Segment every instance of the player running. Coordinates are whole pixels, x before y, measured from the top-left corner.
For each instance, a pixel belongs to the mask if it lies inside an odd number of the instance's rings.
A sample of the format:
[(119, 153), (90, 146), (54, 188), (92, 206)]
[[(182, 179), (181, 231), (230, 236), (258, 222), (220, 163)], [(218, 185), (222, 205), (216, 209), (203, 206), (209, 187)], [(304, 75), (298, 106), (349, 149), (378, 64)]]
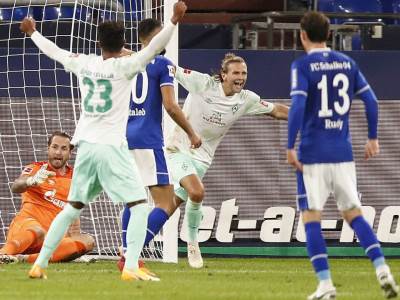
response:
[[(190, 267), (199, 268), (203, 267), (203, 261), (198, 243), (198, 230), (202, 217), (201, 207), (204, 196), (204, 188), (201, 181), (212, 162), (216, 149), (231, 126), (243, 115), (267, 115), (277, 119), (287, 119), (288, 107), (278, 103), (274, 104), (260, 99), (259, 95), (251, 91), (243, 89), (247, 79), (247, 66), (244, 59), (228, 52), (222, 62), (219, 76), (212, 76), (194, 71), (176, 67), (175, 78), (189, 92), (184, 105), (183, 110), (192, 126), (202, 139), (202, 145), (197, 149), (191, 148), (187, 135), (180, 127), (176, 126), (167, 144), (168, 157), (175, 190), (175, 200), (172, 204), (171, 215), (181, 203), (186, 202), (185, 217), (188, 221), (188, 260)], [(167, 218), (155, 220), (150, 220), (147, 228), (157, 228), (158, 231), (152, 230), (152, 236), (156, 235), (165, 222)]]
[(186, 8), (185, 3), (180, 1), (174, 4), (174, 11), (171, 20), (146, 48), (130, 56), (120, 57), (125, 42), (124, 37), (125, 30), (122, 23), (110, 21), (100, 24), (98, 28), (98, 39), (103, 55), (77, 55), (61, 49), (37, 32), (33, 18), (25, 18), (21, 24), (21, 30), (31, 36), (33, 41), (46, 55), (62, 64), (65, 68), (78, 76), (82, 98), (82, 113), (77, 126), (73, 140), (79, 146), (70, 192), (68, 196), (69, 202), (61, 213), (56, 217), (51, 225), (38, 258), (29, 273), (30, 278), (46, 278), (44, 270), (48, 266), (48, 261), (71, 222), (79, 216), (84, 205), (95, 199), (99, 194), (104, 189), (114, 202), (126, 202), (135, 217), (130, 220), (127, 230), (127, 260), (121, 276), (121, 280), (160, 280), (139, 270), (138, 259), (144, 242), (147, 224), (148, 208), (146, 201), (146, 194), (135, 163), (128, 150), (125, 136), (132, 79), (165, 47), (172, 35), (176, 24), (184, 15)]
[[(30, 164), (25, 167), (20, 177), (15, 180), (10, 189), (15, 193), (22, 193), (22, 204), (20, 210), (10, 224), (5, 245), (0, 250), (0, 263), (26, 262), (33, 263), (37, 257), (42, 245), (45, 236), (53, 219), (60, 213), (67, 203), (67, 198), (70, 187), (73, 170), (68, 164), (73, 148), (70, 143), (71, 137), (63, 132), (55, 131), (48, 140), (48, 161), (36, 162)], [(79, 218), (71, 226), (66, 236), (62, 238), (60, 244), (51, 257), (49, 262), (69, 261), (75, 259), (92, 250), (94, 246), (94, 240), (92, 236), (80, 233)]]
[[(325, 242), (321, 232), (321, 213), (330, 194), (334, 195), (339, 209), (343, 217), (355, 232), (363, 248), (375, 267), (377, 278), (386, 298), (395, 298), (399, 290), (387, 265), (380, 245), (373, 230), (362, 215), (360, 201), (357, 190), (355, 166), (353, 159), (351, 140), (349, 130), (349, 115), (352, 101), (355, 96), (359, 96), (365, 105), (368, 124), (368, 138), (365, 148), (365, 159), (371, 158), (379, 153), (379, 145), (377, 136), (378, 108), (376, 96), (355, 62), (346, 55), (329, 49), (326, 44), (329, 34), (329, 19), (321, 13), (311, 12), (305, 14), (301, 21), (301, 41), (307, 54), (293, 62), (291, 69), (291, 90), (292, 104), (289, 115), (287, 157), (288, 162), (298, 170), (298, 206), (302, 212), (302, 217), (305, 227), (308, 253), (319, 282), (318, 289), (307, 299), (335, 299), (336, 290), (331, 279)], [(300, 130), (299, 160), (294, 148), (297, 135)]]

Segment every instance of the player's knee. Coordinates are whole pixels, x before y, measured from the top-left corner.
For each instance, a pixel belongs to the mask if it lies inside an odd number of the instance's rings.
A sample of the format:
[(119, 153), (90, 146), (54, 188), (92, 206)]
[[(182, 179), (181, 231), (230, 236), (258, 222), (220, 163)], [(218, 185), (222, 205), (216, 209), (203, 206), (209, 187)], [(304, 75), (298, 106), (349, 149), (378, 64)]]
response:
[(193, 189), (188, 191), (189, 198), (194, 202), (195, 202), (199, 203), (203, 201), (204, 196), (205, 192), (203, 187), (199, 187), (195, 189)]

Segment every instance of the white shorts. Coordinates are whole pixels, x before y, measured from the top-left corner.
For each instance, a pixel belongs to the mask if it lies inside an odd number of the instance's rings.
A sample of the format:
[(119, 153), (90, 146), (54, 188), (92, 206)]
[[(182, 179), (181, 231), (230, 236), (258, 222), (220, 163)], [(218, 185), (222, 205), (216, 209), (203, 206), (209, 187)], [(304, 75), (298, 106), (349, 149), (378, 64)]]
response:
[(139, 170), (139, 173), (143, 182), (144, 186), (148, 187), (151, 186), (163, 185), (167, 185), (171, 184), (171, 180), (168, 166), (164, 149), (135, 149), (130, 151), (135, 160)]
[(354, 162), (344, 162), (340, 163), (308, 164), (303, 164), (303, 177), (306, 194), (307, 209), (323, 211), (322, 210), (329, 196), (333, 195), (337, 203), (338, 209), (342, 211), (354, 208), (361, 207), (361, 204), (357, 190), (356, 175), (355, 166)]

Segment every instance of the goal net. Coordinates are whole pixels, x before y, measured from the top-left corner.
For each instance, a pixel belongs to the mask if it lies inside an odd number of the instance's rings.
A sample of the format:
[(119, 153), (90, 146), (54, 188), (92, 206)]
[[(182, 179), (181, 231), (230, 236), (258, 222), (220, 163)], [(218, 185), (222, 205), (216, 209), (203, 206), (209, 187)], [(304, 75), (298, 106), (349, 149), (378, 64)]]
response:
[[(60, 47), (75, 53), (101, 53), (96, 43), (97, 25), (105, 20), (118, 20), (124, 22), (126, 29), (126, 41), (133, 51), (138, 51), (137, 25), (140, 20), (151, 17), (163, 20), (165, 5), (174, 0), (24, 0), (1, 0), (0, 5), (0, 179), (0, 247), (4, 244), (9, 224), (19, 209), (21, 201), (20, 195), (11, 193), (11, 183), (20, 175), (22, 167), (34, 161), (47, 160), (47, 139), (51, 132), (58, 130), (73, 133), (80, 113), (80, 97), (78, 84), (75, 76), (65, 72), (62, 66), (41, 54), (35, 45), (18, 30), (22, 19), (29, 15), (35, 17), (37, 29), (45, 36), (53, 41)], [(120, 216), (123, 206), (114, 204), (104, 194), (83, 210), (81, 218), (82, 231), (92, 234), (96, 241), (95, 254), (104, 257), (117, 257), (121, 243)], [(150, 246), (143, 251), (144, 258), (173, 262), (177, 261), (177, 238), (176, 227), (169, 224)]]

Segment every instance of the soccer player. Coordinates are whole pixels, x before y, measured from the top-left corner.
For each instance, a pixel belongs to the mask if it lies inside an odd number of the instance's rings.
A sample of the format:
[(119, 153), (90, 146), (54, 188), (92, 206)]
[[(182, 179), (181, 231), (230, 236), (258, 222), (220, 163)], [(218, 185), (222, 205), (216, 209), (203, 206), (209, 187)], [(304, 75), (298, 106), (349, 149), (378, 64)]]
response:
[[(201, 139), (194, 131), (185, 116), (175, 99), (173, 64), (162, 55), (158, 55), (151, 63), (147, 65), (145, 71), (137, 75), (132, 91), (132, 97), (130, 105), (130, 114), (127, 127), (127, 137), (129, 149), (137, 164), (144, 185), (148, 187), (156, 207), (150, 213), (148, 219), (148, 226), (145, 242), (145, 247), (154, 236), (152, 232), (157, 232), (173, 212), (175, 208), (172, 204), (174, 200), (174, 190), (171, 181), (165, 154), (162, 123), (163, 119), (163, 106), (171, 117), (186, 133), (192, 147), (197, 149), (201, 144)], [(138, 28), (138, 36), (143, 48), (147, 47), (151, 40), (162, 28), (160, 20), (146, 19), (140, 22)], [(123, 248), (126, 248), (126, 231), (130, 217), (129, 208), (125, 207), (122, 218), (122, 232)], [(146, 136), (142, 133), (146, 131)]]
[[(302, 218), (305, 226), (308, 254), (319, 281), (318, 289), (307, 299), (333, 299), (336, 295), (336, 290), (332, 282), (328, 264), (327, 250), (321, 231), (321, 213), (329, 195), (333, 194), (344, 219), (348, 222), (357, 235), (361, 245), (376, 269), (376, 275), (386, 298), (396, 297), (399, 289), (395, 282), (383, 255), (382, 250), (374, 232), (361, 213), (361, 204), (357, 192), (355, 168), (349, 131), (349, 115), (352, 99), (357, 95), (365, 105), (368, 124), (368, 138), (365, 148), (365, 159), (369, 159), (379, 153), (379, 145), (377, 137), (378, 107), (376, 96), (354, 61), (346, 55), (329, 49), (326, 45), (329, 33), (329, 19), (323, 14), (316, 12), (307, 12), (301, 20), (301, 41), (307, 54), (293, 62), (291, 69), (291, 89), (292, 105), (289, 112), (287, 158), (288, 162), (298, 170), (298, 206), (302, 212)], [(296, 136), (300, 130), (299, 159), (295, 149)]]
[[(44, 239), (52, 221), (67, 203), (67, 197), (70, 187), (73, 170), (68, 164), (73, 148), (70, 143), (71, 137), (64, 132), (54, 131), (48, 140), (48, 161), (36, 162), (30, 164), (25, 167), (20, 177), (15, 180), (11, 188), (14, 193), (22, 193), (22, 206), (10, 225), (5, 245), (0, 251), (0, 263), (19, 262), (26, 262), (33, 263), (38, 255)], [(72, 260), (92, 250), (94, 245), (94, 239), (88, 234), (80, 234), (79, 221), (71, 226), (67, 236), (62, 239), (60, 244), (50, 259), (51, 262), (56, 262)]]
[(134, 160), (129, 153), (125, 136), (132, 80), (167, 44), (177, 23), (183, 16), (186, 10), (186, 4), (180, 1), (174, 4), (174, 11), (170, 21), (146, 48), (130, 56), (120, 57), (123, 46), (125, 29), (122, 23), (110, 21), (100, 24), (98, 28), (98, 39), (102, 52), (101, 56), (93, 55), (73, 54), (61, 49), (37, 32), (33, 18), (25, 18), (21, 24), (20, 30), (31, 36), (33, 41), (46, 55), (62, 64), (65, 68), (78, 76), (82, 98), (82, 113), (77, 126), (73, 140), (79, 146), (67, 204), (63, 210), (54, 220), (51, 225), (38, 258), (28, 274), (32, 278), (46, 278), (45, 269), (51, 256), (71, 222), (79, 217), (82, 207), (97, 197), (103, 188), (114, 202), (126, 202), (135, 218), (130, 219), (127, 231), (127, 260), (121, 276), (122, 280), (148, 280), (159, 281), (157, 277), (150, 276), (138, 268), (138, 259), (144, 242), (147, 224), (148, 207), (146, 203), (146, 194)]
[[(185, 214), (188, 221), (188, 257), (189, 265), (194, 268), (199, 268), (203, 267), (203, 261), (198, 243), (198, 230), (202, 217), (201, 207), (204, 195), (204, 188), (201, 181), (212, 162), (217, 147), (231, 126), (243, 115), (269, 115), (276, 119), (287, 119), (288, 113), (288, 107), (278, 103), (274, 104), (260, 99), (258, 95), (251, 91), (243, 89), (247, 79), (247, 66), (244, 59), (228, 52), (222, 62), (219, 76), (214, 76), (176, 67), (175, 77), (182, 86), (189, 91), (183, 110), (195, 131), (200, 135), (203, 144), (197, 149), (192, 149), (187, 136), (180, 126), (176, 126), (167, 144), (168, 157), (175, 190), (175, 201), (171, 203), (170, 216), (182, 202), (186, 202)], [(155, 236), (168, 218), (149, 220), (148, 228), (157, 228), (157, 231), (153, 230), (151, 234)]]

